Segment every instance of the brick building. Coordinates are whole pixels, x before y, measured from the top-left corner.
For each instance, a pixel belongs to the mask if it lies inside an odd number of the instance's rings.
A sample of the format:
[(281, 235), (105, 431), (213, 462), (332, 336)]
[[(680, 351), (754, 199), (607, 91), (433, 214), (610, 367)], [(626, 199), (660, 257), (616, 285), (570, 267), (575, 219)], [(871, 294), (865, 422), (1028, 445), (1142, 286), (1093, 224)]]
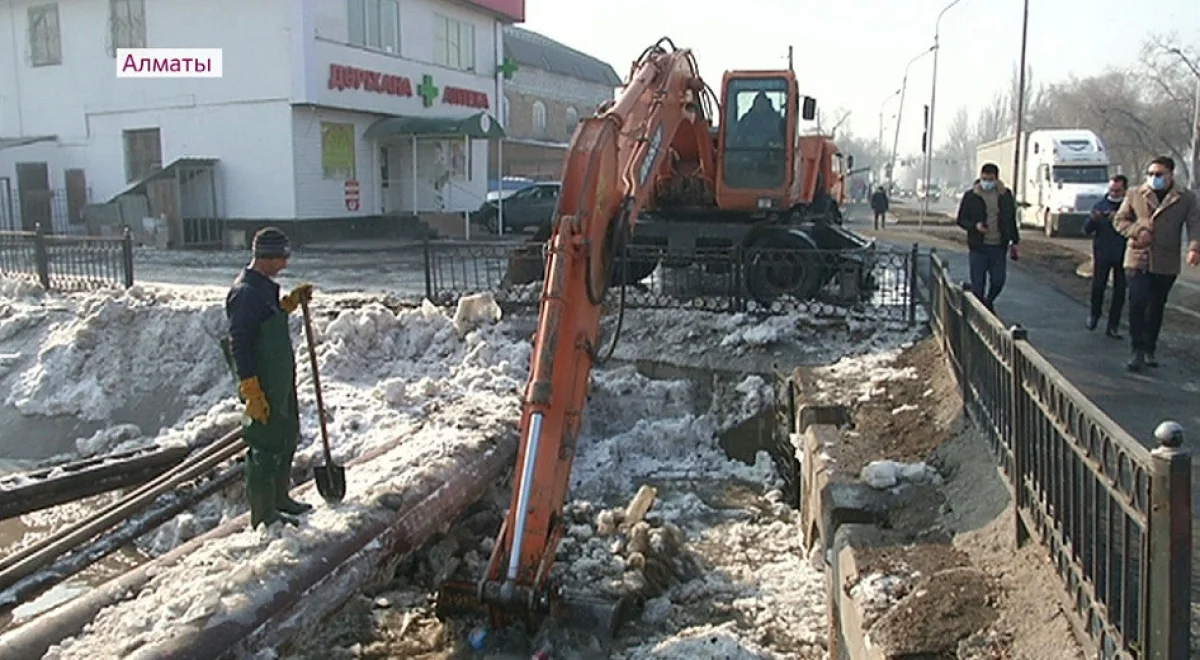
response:
[(501, 150), (492, 149), (490, 157), (489, 177), (520, 176), (551, 180), (560, 178), (564, 154), (579, 117), (590, 116), (603, 101), (612, 99), (622, 80), (609, 64), (542, 35), (514, 26), (505, 26), (504, 31), (504, 58), (518, 66), (510, 79), (504, 81), (504, 97), (501, 112), (506, 134)]

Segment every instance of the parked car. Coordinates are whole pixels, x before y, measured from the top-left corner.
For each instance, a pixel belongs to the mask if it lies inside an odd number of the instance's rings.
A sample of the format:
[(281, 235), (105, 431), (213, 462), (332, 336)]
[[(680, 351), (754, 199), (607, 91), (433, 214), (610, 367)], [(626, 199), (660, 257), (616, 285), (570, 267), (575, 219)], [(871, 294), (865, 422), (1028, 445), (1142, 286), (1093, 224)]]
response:
[(517, 192), (535, 183), (533, 179), (517, 176), (508, 176), (501, 179), (493, 179), (488, 181), (488, 191), (485, 196), (485, 201), (492, 202), (502, 198), (506, 199)]
[[(561, 186), (561, 182), (537, 182), (514, 192), (503, 199), (504, 232), (522, 232), (529, 228), (537, 228), (551, 223), (556, 206)], [(483, 225), (491, 232), (498, 233), (499, 227), (499, 206), (496, 200), (484, 201), (472, 220)]]

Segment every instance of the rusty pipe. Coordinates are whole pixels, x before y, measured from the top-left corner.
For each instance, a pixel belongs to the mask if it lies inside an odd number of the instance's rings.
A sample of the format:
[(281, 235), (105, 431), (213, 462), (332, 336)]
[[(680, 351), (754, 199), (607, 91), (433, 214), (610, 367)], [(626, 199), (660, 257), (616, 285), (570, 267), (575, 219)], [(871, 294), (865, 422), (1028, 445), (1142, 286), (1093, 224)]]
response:
[[(367, 516), (355, 535), (331, 540), (329, 546), (312, 551), (287, 577), (288, 586), (257, 607), (210, 628), (180, 630), (177, 637), (159, 645), (138, 649), (138, 658), (205, 658), (236, 657), (251, 649), (277, 645), (300, 631), (308, 630), (348, 599), (386, 559), (396, 554), (406, 555), (420, 548), (429, 537), (438, 532), (476, 500), (513, 464), (517, 446), (515, 434), (508, 434), (484, 452), (459, 458), (447, 472), (429, 476), (392, 497), (381, 496), (374, 506), (376, 515)], [(162, 573), (198, 547), (246, 528), (249, 514), (245, 514), (55, 609), (0, 637), (0, 660), (23, 660), (42, 656), (50, 646), (79, 633), (101, 610), (136, 596), (153, 575)], [(400, 438), (353, 461), (349, 465), (370, 460), (397, 447), (405, 438)], [(305, 598), (318, 591), (321, 598)], [(313, 487), (311, 481), (300, 488)]]

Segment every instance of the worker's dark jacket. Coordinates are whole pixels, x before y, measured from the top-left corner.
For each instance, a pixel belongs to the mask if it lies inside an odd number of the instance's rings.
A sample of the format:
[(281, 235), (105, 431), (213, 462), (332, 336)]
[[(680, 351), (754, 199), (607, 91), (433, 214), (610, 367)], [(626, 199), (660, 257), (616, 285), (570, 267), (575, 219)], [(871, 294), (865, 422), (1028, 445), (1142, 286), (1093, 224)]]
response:
[(1113, 217), (1121, 205), (1106, 198), (1096, 204), (1083, 226), (1084, 233), (1093, 237), (1093, 256), (1097, 262), (1117, 263), (1118, 267), (1123, 263), (1127, 239), (1117, 232), (1113, 224)]
[(270, 412), (267, 424), (252, 421), (244, 430), (245, 441), (254, 450), (270, 453), (285, 453), (293, 449), (298, 439), (299, 428), (298, 407), (296, 396), (294, 356), (288, 324), (288, 315), (279, 306), (279, 285), (265, 276), (247, 267), (236, 279), (226, 299), (226, 314), (229, 321), (229, 334), (234, 367), (239, 381), (256, 375), (266, 396)]
[(889, 207), (889, 202), (888, 197), (885, 193), (877, 192), (871, 196), (870, 205), (875, 212), (886, 212)]
[[(974, 186), (965, 192), (961, 201), (957, 216), (957, 224), (966, 230), (968, 249), (978, 250), (984, 247), (984, 234), (977, 229), (977, 224), (987, 222), (987, 203), (975, 192), (980, 183), (976, 181)], [(1002, 246), (1015, 245), (1020, 241), (1016, 213), (1016, 207), (1014, 195), (1008, 188), (1000, 184), (1000, 194), (998, 199), (999, 225)]]

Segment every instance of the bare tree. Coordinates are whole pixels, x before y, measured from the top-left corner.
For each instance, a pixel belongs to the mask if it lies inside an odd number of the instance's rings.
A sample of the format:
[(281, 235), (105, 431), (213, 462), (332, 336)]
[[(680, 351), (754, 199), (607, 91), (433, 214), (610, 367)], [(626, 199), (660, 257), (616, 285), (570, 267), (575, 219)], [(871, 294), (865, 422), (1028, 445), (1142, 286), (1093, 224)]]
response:
[(946, 141), (943, 147), (937, 153), (936, 157), (945, 160), (948, 166), (947, 171), (957, 171), (958, 177), (951, 177), (962, 181), (971, 181), (973, 174), (975, 149), (978, 143), (970, 121), (970, 117), (966, 107), (959, 107), (952, 119), (946, 133)]

